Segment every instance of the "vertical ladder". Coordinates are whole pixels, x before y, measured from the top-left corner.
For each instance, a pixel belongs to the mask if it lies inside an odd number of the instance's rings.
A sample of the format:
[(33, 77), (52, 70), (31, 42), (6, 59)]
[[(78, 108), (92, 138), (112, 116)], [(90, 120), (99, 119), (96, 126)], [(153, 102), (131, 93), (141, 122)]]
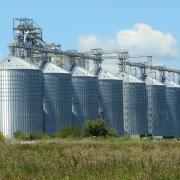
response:
[(128, 117), (128, 93), (129, 89), (128, 86), (129, 80), (129, 76), (127, 72), (126, 66), (126, 62), (128, 57), (128, 54), (127, 53), (123, 54), (121, 53), (117, 53), (118, 57), (119, 57), (120, 65), (119, 73), (123, 73), (123, 111), (124, 127), (124, 132), (126, 135), (130, 135), (130, 125)]
[[(147, 116), (148, 122), (148, 128), (149, 134), (153, 135), (151, 134), (153, 134), (154, 123), (153, 108), (153, 97), (152, 86), (153, 84), (151, 80), (150, 79), (150, 84), (149, 84), (145, 87), (147, 87), (148, 105), (148, 112), (147, 114), (148, 118)], [(152, 56), (147, 56), (147, 64), (149, 68), (147, 71), (147, 77), (153, 78), (152, 77)]]

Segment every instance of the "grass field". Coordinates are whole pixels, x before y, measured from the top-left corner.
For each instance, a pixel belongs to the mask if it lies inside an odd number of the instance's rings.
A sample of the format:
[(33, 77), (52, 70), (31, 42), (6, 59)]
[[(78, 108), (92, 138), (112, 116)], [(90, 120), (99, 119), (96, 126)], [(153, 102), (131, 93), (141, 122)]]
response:
[(180, 141), (158, 141), (154, 142), (151, 140), (143, 140), (120, 138), (110, 138), (106, 139), (100, 138), (93, 138), (91, 139), (71, 140), (73, 139), (65, 140), (49, 140), (43, 141), (33, 144), (25, 144), (5, 142), (0, 143), (0, 179), (54, 179), (99, 179), (106, 179), (110, 180), (123, 179), (135, 179), (139, 180), (143, 179), (180, 179)]

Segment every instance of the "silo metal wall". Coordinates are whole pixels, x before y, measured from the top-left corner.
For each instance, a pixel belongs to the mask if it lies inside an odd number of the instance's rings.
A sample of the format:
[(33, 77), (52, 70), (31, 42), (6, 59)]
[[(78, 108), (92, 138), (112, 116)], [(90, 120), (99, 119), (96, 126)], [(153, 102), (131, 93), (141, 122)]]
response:
[(93, 77), (83, 76), (79, 77), (74, 76), (72, 79), (73, 99), (73, 112), (74, 116), (73, 118), (74, 124), (79, 126), (83, 126), (85, 120), (94, 120), (99, 118), (99, 109), (98, 90), (98, 81), (97, 77)]
[(44, 126), (45, 132), (49, 134), (50, 135), (52, 135), (57, 132), (63, 128), (67, 127), (72, 125), (72, 93), (71, 76), (70, 74), (62, 73), (44, 73), (43, 75), (44, 89), (44, 100), (45, 118), (45, 122)]
[[(148, 84), (147, 89), (147, 91), (152, 91), (151, 94), (152, 94), (151, 99), (152, 97), (152, 113), (151, 111), (152, 117), (152, 121), (151, 119), (147, 119), (150, 121), (147, 123), (152, 123), (152, 133), (150, 129), (149, 128), (149, 133), (153, 135), (154, 136), (169, 136), (169, 131), (167, 128), (166, 124), (168, 120), (169, 117), (167, 109), (166, 96), (166, 87), (162, 85), (153, 85), (149, 86)], [(150, 124), (149, 127), (151, 126)]]
[(180, 88), (176, 87), (167, 87), (166, 90), (167, 106), (169, 114), (170, 124), (166, 124), (168, 125), (167, 129), (168, 128), (170, 132), (168, 133), (172, 134), (172, 136), (176, 137), (180, 137)]
[(123, 114), (123, 85), (121, 80), (99, 80), (99, 86), (100, 102), (102, 109), (103, 112), (102, 117), (105, 120), (107, 127), (116, 129), (115, 130), (118, 135), (123, 135), (124, 133)]
[(0, 70), (0, 131), (4, 133), (5, 136), (11, 138), (17, 130), (19, 130), (28, 134), (33, 134), (42, 133), (43, 127), (43, 117), (42, 94), (42, 73), (38, 70), (18, 70), (14, 69), (12, 70)]
[(147, 110), (147, 100), (146, 91), (146, 87), (145, 83), (128, 83), (127, 104), (128, 102), (127, 108), (128, 108), (127, 112), (128, 130), (130, 132), (126, 132), (130, 135), (144, 135), (148, 134), (148, 129)]

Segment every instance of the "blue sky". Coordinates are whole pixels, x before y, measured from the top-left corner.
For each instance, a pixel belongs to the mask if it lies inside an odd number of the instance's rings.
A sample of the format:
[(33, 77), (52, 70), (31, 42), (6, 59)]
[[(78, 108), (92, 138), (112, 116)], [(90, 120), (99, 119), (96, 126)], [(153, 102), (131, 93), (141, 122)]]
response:
[[(12, 19), (18, 17), (26, 17), (34, 19), (43, 29), (44, 39), (48, 42), (54, 42), (62, 44), (62, 49), (75, 49), (81, 47), (82, 43), (79, 44), (79, 37), (86, 35), (91, 35), (101, 40), (99, 46), (103, 42), (108, 42), (107, 39), (113, 39), (116, 35), (116, 33), (122, 30), (133, 29), (135, 24), (139, 23), (147, 25), (153, 29), (157, 30), (165, 34), (169, 33), (173, 38), (173, 39), (177, 41), (175, 46), (179, 47), (180, 35), (180, 24), (179, 20), (180, 14), (180, 1), (176, 0), (149, 0), (151, 1), (143, 0), (91, 0), (87, 1), (79, 0), (74, 1), (72, 0), (31, 0), (27, 1), (19, 0), (8, 0), (4, 1), (1, 1), (0, 10), (0, 52), (1, 56), (6, 57), (8, 50), (7, 46), (12, 40)], [(163, 62), (162, 58), (166, 59), (164, 63), (173, 67), (177, 64), (180, 66), (178, 59), (179, 55), (172, 56), (167, 54), (167, 58), (163, 56), (158, 58)], [(161, 42), (167, 42), (169, 40)]]

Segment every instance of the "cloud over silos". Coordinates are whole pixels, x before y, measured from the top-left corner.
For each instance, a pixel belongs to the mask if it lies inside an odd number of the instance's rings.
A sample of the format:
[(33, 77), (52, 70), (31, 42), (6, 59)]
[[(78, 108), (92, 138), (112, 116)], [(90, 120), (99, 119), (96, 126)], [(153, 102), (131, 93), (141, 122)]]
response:
[(92, 48), (98, 48), (100, 47), (106, 50), (125, 49), (130, 51), (131, 52), (136, 54), (151, 55), (158, 59), (162, 59), (177, 58), (179, 57), (178, 49), (178, 43), (175, 37), (169, 33), (165, 33), (158, 30), (154, 29), (150, 26), (146, 24), (138, 23), (140, 24), (136, 24), (130, 29), (126, 29), (117, 31), (113, 37), (99, 37), (95, 35), (91, 34), (83, 35), (78, 38), (78, 49), (84, 51), (90, 50)]

